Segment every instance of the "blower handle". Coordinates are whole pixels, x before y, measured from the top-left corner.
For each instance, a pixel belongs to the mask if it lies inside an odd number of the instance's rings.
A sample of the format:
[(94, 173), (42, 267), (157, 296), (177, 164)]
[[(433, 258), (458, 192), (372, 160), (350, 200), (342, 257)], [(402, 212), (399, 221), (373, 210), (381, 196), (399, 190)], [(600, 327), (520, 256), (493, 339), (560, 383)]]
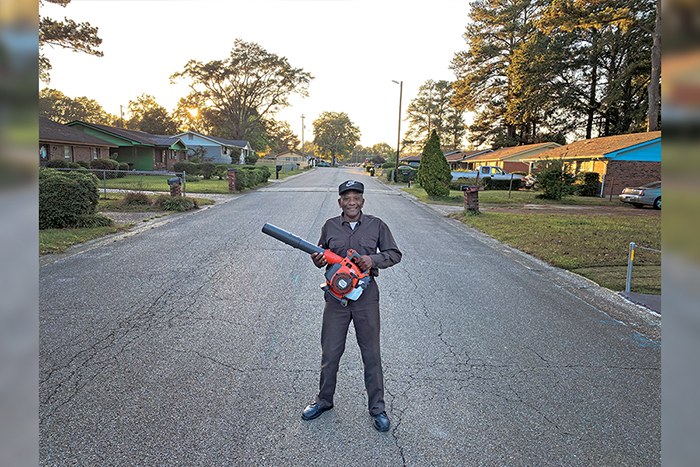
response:
[(318, 253), (322, 254), (326, 253), (326, 250), (302, 239), (301, 238), (271, 224), (267, 223), (262, 227), (262, 232), (297, 249), (299, 249), (309, 254)]

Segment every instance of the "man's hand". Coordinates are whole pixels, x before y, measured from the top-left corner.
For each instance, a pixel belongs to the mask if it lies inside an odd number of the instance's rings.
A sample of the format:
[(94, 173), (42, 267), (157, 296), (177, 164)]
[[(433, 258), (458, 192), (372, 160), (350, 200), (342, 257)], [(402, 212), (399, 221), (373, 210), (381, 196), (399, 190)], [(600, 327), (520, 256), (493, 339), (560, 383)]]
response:
[(325, 257), (322, 253), (312, 253), (311, 256), (312, 260), (316, 267), (321, 268), (325, 267), (327, 264)]
[(362, 255), (360, 258), (355, 261), (355, 263), (362, 272), (365, 272), (372, 268), (373, 263), (372, 260), (369, 255)]

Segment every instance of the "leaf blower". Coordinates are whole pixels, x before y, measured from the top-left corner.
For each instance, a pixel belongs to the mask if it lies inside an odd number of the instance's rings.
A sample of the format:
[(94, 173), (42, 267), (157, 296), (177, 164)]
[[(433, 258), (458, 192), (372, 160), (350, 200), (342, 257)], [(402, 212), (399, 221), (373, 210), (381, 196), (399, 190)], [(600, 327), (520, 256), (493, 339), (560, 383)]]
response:
[(262, 227), (262, 232), (295, 248), (310, 254), (317, 253), (323, 254), (327, 262), (331, 265), (325, 273), (326, 284), (322, 285), (322, 289), (329, 292), (333, 297), (340, 301), (342, 306), (346, 306), (349, 300), (357, 300), (370, 281), (369, 271), (363, 273), (353, 261), (361, 257), (354, 249), (348, 249), (346, 257), (342, 257), (330, 251), (312, 244), (276, 226), (267, 223)]

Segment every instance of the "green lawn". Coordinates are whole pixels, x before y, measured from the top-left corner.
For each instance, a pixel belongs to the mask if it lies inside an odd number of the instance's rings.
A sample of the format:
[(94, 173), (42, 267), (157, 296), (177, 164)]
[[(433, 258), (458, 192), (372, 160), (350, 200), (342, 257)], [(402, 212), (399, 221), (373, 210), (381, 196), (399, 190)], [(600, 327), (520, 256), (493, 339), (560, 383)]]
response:
[[(130, 205), (122, 202), (127, 193), (112, 192), (108, 192), (106, 198), (101, 197), (96, 208), (98, 212), (157, 212), (161, 210), (151, 205)], [(203, 198), (195, 198), (200, 206), (214, 204), (214, 200)], [(161, 195), (147, 195), (147, 198), (153, 202)]]
[[(106, 188), (110, 189), (170, 192), (170, 187), (166, 181), (173, 176), (163, 175), (137, 174), (139, 175), (128, 175), (123, 178), (106, 180)], [(219, 180), (217, 176), (209, 180), (199, 179), (193, 181), (189, 176), (185, 188), (188, 193), (195, 193), (228, 194), (229, 192), (228, 180)], [(302, 171), (293, 171), (282, 174), (281, 172), (278, 179), (282, 179), (304, 172)], [(99, 180), (99, 187), (101, 191), (105, 186), (105, 182)], [(273, 171), (271, 179), (275, 179), (275, 175)]]
[(86, 228), (76, 229), (47, 229), (39, 231), (39, 245), (40, 255), (63, 253), (68, 247), (111, 234), (129, 230), (132, 225), (118, 225), (111, 227)]
[[(574, 205), (583, 205), (618, 206), (622, 204), (615, 199), (611, 202), (608, 198), (573, 196), (569, 196), (557, 201), (536, 198), (540, 191), (527, 190), (511, 191), (509, 196), (509, 191), (490, 190), (479, 191), (479, 201), (480, 205), (493, 205), (506, 206), (510, 205), (514, 206), (526, 204), (551, 204)], [(463, 205), (464, 201), (464, 193), (461, 191), (451, 191), (449, 197), (443, 198), (432, 198), (428, 196), (425, 190), (414, 184), (411, 188), (401, 188), (406, 192), (415, 196), (421, 201), (432, 204)]]
[[(630, 241), (645, 248), (661, 250), (661, 217), (538, 214), (482, 213), (476, 216), (461, 212), (450, 216), (500, 241), (557, 267), (568, 270), (588, 278), (604, 287), (617, 291), (624, 291), (626, 283), (627, 261)], [(630, 292), (653, 294), (661, 294), (661, 254), (653, 251), (636, 249)]]

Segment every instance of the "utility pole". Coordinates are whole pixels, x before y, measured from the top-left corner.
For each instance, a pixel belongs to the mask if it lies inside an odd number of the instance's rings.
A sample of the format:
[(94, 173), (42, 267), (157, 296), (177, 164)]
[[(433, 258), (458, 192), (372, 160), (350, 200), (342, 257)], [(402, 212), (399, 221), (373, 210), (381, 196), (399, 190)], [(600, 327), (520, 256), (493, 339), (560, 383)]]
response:
[(121, 128), (124, 128), (123, 115), (123, 107), (124, 106), (120, 105), (120, 122)]
[(400, 94), (399, 109), (398, 132), (397, 146), (396, 159), (396, 164), (394, 174), (394, 183), (398, 182), (398, 168), (399, 164), (400, 144), (400, 140), (401, 132), (400, 134), (401, 118), (401, 113), (402, 93), (402, 89), (403, 81), (398, 82), (394, 80), (392, 80), (395, 84), (400, 84)]
[(302, 159), (304, 159), (304, 122), (305, 116), (302, 114), (301, 118), (302, 120), (301, 142), (301, 147)]

